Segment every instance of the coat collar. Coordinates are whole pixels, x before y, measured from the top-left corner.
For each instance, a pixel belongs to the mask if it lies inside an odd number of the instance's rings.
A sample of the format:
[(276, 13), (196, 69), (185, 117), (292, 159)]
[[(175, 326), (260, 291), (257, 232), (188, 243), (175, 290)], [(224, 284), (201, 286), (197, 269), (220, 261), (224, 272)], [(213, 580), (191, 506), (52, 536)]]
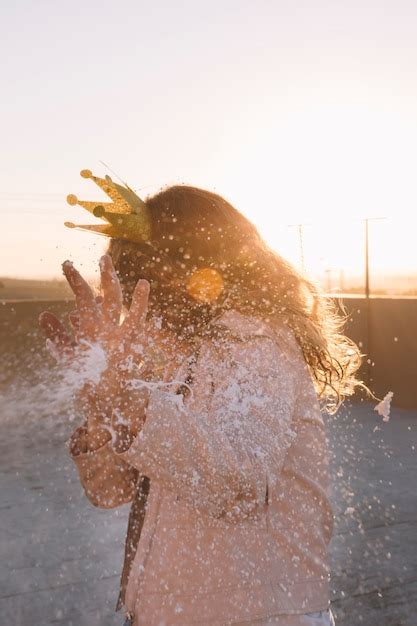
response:
[(271, 323), (268, 323), (257, 317), (244, 314), (234, 309), (224, 311), (218, 318), (215, 318), (211, 323), (228, 328), (235, 336), (242, 340), (252, 337), (268, 337), (281, 346), (286, 354), (291, 358), (304, 360), (300, 346), (293, 331), (284, 318), (278, 318)]
[(233, 310), (227, 310), (212, 322), (213, 324), (225, 326), (235, 334), (244, 337), (249, 335), (252, 336), (266, 336), (274, 338), (275, 334), (273, 329), (267, 323), (260, 319), (253, 316), (245, 315), (236, 310), (232, 309)]

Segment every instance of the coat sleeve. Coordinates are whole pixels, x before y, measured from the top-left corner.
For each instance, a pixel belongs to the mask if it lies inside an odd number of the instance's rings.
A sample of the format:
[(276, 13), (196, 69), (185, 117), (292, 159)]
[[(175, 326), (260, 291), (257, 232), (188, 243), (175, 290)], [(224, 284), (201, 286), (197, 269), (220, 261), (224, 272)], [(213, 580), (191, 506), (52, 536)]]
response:
[(138, 477), (138, 470), (131, 466), (114, 452), (110, 441), (94, 451), (88, 451), (86, 444), (87, 438), (87, 428), (81, 425), (72, 434), (68, 442), (69, 453), (77, 468), (80, 481), (87, 497), (94, 506), (107, 509), (113, 508), (132, 501)]
[(251, 515), (265, 504), (268, 486), (278, 482), (286, 454), (296, 435), (291, 426), (297, 384), (295, 369), (283, 350), (272, 338), (256, 336), (242, 342), (228, 339), (219, 349), (212, 341), (200, 351), (192, 393), (188, 398), (161, 390), (151, 392), (144, 426), (127, 451), (120, 453), (121, 457), (140, 471), (182, 497), (193, 508), (212, 516), (231, 520)]

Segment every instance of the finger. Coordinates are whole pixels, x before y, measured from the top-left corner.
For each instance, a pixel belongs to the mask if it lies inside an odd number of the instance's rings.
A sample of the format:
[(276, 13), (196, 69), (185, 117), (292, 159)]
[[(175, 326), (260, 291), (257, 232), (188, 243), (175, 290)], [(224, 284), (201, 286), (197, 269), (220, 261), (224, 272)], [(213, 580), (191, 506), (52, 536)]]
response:
[(93, 292), (88, 284), (71, 262), (67, 260), (62, 265), (63, 272), (75, 296), (76, 300), (77, 308), (81, 316), (85, 316), (88, 312), (90, 315), (97, 316), (98, 308)]
[(101, 282), (103, 293), (103, 313), (108, 320), (115, 324), (119, 323), (122, 307), (122, 289), (110, 255), (106, 254), (101, 257), (99, 264), (101, 276)]
[(96, 386), (88, 380), (76, 393), (74, 399), (74, 406), (76, 411), (85, 416), (87, 427), (90, 433), (101, 429), (110, 424), (110, 420), (106, 412), (104, 412), (99, 399)]
[(142, 333), (145, 325), (148, 308), (148, 304), (150, 288), (148, 280), (140, 279), (136, 285), (132, 298), (132, 302), (128, 313), (124, 321), (123, 326), (124, 332), (126, 335), (131, 334)]
[(74, 402), (76, 409), (80, 411), (83, 414), (87, 416), (87, 420), (90, 425), (93, 420), (92, 416), (96, 416), (98, 412), (98, 403), (97, 395), (95, 392), (95, 385), (90, 381), (86, 381), (82, 386), (75, 395)]
[(48, 311), (45, 311), (40, 314), (38, 319), (40, 327), (48, 339), (57, 346), (72, 346), (72, 338), (67, 332), (64, 326), (56, 316)]
[(56, 345), (51, 339), (47, 338), (46, 339), (45, 346), (48, 352), (53, 359), (58, 363), (62, 360), (62, 355), (59, 349)]
[(70, 312), (68, 316), (72, 327), (75, 330), (79, 330), (80, 326), (80, 321), (78, 312), (76, 310), (71, 312)]

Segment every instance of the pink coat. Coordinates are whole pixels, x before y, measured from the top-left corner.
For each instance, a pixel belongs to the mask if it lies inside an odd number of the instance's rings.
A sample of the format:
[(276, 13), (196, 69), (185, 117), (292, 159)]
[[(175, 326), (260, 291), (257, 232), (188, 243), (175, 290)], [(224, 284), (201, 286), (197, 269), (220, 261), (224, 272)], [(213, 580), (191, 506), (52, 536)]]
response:
[(152, 391), (147, 409), (145, 425), (128, 450), (118, 454), (109, 442), (95, 452), (81, 452), (78, 444), (84, 430), (77, 429), (71, 439), (71, 451), (87, 495), (96, 506), (111, 508), (132, 500), (138, 475), (150, 477), (150, 487), (144, 523), (127, 584), (125, 606), (132, 616), (134, 626), (209, 624), (216, 626), (244, 623), (279, 615), (277, 623), (287, 626), (306, 624), (302, 614), (329, 608), (329, 569), (327, 549), (333, 530), (333, 516), (329, 495), (327, 439), (325, 429), (312, 379), (292, 331), (284, 324), (275, 327), (235, 311), (227, 311), (215, 322), (226, 331), (222, 339), (213, 339), (203, 345), (194, 369), (192, 392), (185, 396), (160, 387)]

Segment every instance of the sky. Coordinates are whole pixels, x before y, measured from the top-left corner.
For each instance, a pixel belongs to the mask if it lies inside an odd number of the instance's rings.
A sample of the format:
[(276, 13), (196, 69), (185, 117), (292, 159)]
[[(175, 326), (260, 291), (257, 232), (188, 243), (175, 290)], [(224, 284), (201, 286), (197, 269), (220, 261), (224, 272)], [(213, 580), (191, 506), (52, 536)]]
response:
[(93, 221), (83, 209), (66, 204), (66, 195), (73, 192), (83, 199), (104, 200), (100, 190), (78, 175), (84, 167), (102, 176), (109, 172), (103, 161), (143, 197), (171, 183), (188, 183), (221, 193), (256, 224), (269, 244), (296, 264), (301, 263), (297, 224), (303, 223), (305, 261), (310, 272), (328, 269), (359, 274), (363, 268), (363, 218), (385, 218), (370, 222), (371, 263), (375, 272), (417, 272), (417, 254), (415, 248), (417, 189), (417, 3), (410, 0), (325, 2), (268, 0), (155, 1), (37, 1), (2, 0), (0, 11), (0, 51), (2, 62), (0, 181), (0, 276), (42, 278), (62, 276), (61, 263), (69, 257), (87, 274), (97, 273), (97, 262), (105, 246), (104, 238), (64, 228), (64, 220), (85, 223)]

